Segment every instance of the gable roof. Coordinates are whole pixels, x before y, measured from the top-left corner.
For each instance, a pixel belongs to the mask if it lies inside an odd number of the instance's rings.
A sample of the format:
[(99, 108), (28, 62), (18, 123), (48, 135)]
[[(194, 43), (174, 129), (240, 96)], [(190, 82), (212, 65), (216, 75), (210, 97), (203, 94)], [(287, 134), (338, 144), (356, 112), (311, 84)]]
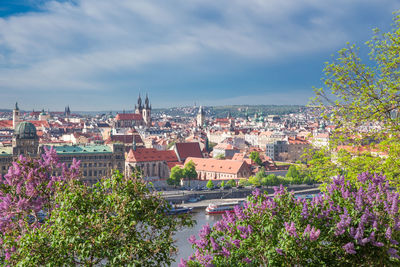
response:
[(128, 154), (127, 158), (126, 159), (127, 162), (139, 162), (158, 161), (175, 162), (179, 161), (174, 151), (173, 150), (161, 151), (157, 150), (153, 148), (137, 148), (135, 151), (131, 149)]
[(209, 158), (198, 158), (190, 157), (186, 159), (185, 164), (189, 162), (189, 161), (193, 161), (196, 167), (196, 171), (202, 171), (215, 172), (222, 173), (237, 174), (243, 166), (244, 167), (248, 167), (247, 163), (243, 161), (229, 160), (220, 160)]
[(202, 154), (200, 146), (198, 142), (186, 142), (184, 143), (177, 143), (175, 144), (176, 152), (177, 153), (180, 160), (183, 161), (187, 158), (190, 157), (192, 157), (203, 158), (203, 154)]

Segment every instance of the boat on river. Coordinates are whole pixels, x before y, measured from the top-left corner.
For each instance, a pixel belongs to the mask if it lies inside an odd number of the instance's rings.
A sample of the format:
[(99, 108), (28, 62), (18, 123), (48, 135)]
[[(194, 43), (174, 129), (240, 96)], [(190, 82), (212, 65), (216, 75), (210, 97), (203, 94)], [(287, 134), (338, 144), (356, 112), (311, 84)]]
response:
[(170, 209), (166, 212), (168, 215), (172, 215), (183, 214), (192, 212), (193, 208), (187, 207), (171, 207), (171, 209)]
[(235, 201), (237, 202), (222, 203), (218, 204), (212, 203), (211, 202), (205, 210), (206, 212), (206, 214), (224, 214), (227, 212), (232, 212), (234, 211), (234, 207), (238, 205), (241, 206), (243, 202), (244, 201)]

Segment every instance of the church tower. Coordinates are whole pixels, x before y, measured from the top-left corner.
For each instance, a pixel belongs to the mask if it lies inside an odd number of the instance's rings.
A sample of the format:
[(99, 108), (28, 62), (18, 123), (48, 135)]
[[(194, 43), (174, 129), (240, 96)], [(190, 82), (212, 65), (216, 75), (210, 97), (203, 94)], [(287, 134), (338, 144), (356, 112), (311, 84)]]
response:
[(147, 127), (151, 127), (152, 123), (151, 122), (151, 105), (150, 105), (148, 96), (146, 93), (145, 105), (142, 111), (142, 115), (144, 122)]
[(205, 114), (204, 110), (202, 106), (200, 106), (199, 109), (197, 116), (196, 123), (197, 127), (203, 127), (205, 120)]
[(15, 130), (17, 126), (20, 121), (20, 112), (18, 107), (18, 103), (16, 101), (15, 107), (13, 111), (13, 129)]
[(137, 105), (135, 105), (135, 113), (138, 114), (142, 114), (143, 109), (141, 95), (140, 97), (140, 92), (139, 95), (137, 102)]

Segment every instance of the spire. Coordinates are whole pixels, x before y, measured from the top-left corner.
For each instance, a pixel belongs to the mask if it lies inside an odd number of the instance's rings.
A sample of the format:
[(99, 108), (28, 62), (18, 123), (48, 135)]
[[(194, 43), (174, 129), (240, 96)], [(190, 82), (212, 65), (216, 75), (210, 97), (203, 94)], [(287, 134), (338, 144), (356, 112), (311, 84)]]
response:
[(19, 110), (17, 101), (15, 105), (15, 110)]
[(228, 119), (231, 118), (231, 113), (229, 109), (227, 117)]
[(148, 94), (146, 93), (145, 103), (145, 107), (146, 109), (150, 109), (149, 102)]
[(139, 92), (138, 102), (137, 100), (138, 108), (141, 109), (142, 107), (142, 100)]

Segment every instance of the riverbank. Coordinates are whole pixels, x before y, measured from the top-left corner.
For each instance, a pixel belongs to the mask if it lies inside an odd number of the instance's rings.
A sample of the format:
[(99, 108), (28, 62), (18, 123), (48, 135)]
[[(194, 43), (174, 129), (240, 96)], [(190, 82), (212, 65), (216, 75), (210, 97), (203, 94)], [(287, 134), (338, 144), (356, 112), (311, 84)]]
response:
[[(217, 204), (241, 201), (242, 200), (247, 200), (247, 195), (246, 197), (236, 198), (226, 198), (220, 199), (222, 198), (207, 199), (203, 200), (193, 203), (182, 201), (184, 202), (177, 205), (179, 206), (183, 206), (195, 209), (200, 208), (206, 208), (210, 203)], [(296, 196), (297, 195), (301, 195), (316, 194), (320, 192), (319, 188), (310, 188), (312, 189), (297, 190), (293, 190)], [(269, 194), (267, 195), (273, 197), (273, 193)]]

